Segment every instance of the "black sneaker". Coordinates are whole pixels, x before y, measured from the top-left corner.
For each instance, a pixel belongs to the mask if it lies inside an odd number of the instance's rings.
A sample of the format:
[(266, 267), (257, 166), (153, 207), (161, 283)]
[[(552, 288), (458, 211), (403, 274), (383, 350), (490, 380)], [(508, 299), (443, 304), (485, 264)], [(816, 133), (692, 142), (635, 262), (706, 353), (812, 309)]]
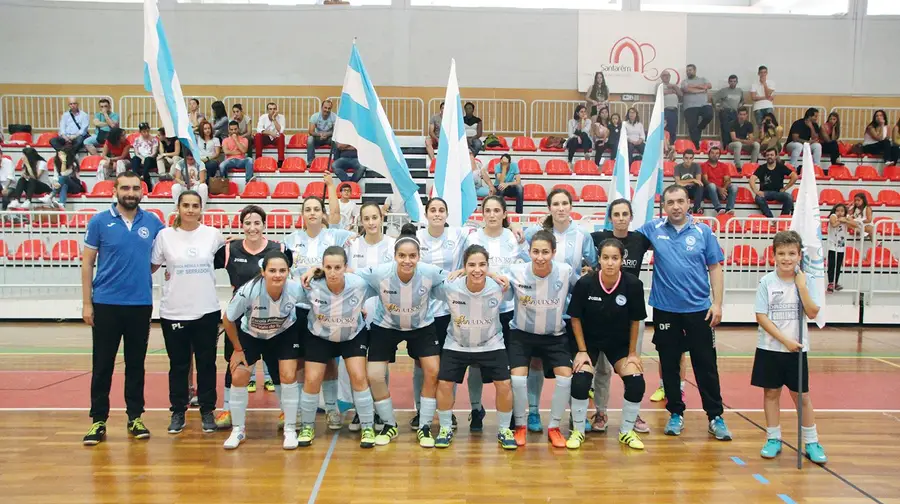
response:
[(379, 432), (384, 429), (385, 424), (378, 414), (376, 413), (374, 416), (374, 427), (377, 432)]
[(185, 412), (174, 412), (171, 416), (171, 420), (167, 432), (170, 434), (177, 434), (182, 432), (184, 428), (185, 424)]
[(455, 430), (457, 429), (458, 425), (458, 423), (457, 418), (455, 414), (452, 414), (452, 429)]
[(207, 433), (217, 432), (217, 427), (214, 414), (213, 412), (201, 413), (202, 432)]
[(150, 436), (150, 432), (145, 426), (141, 418), (138, 417), (134, 419), (129, 421), (127, 425), (127, 429), (130, 434), (136, 439), (148, 439)]
[(419, 429), (419, 415), (418, 411), (417, 411), (414, 417), (411, 418), (409, 422), (409, 426), (411, 430), (416, 431)]
[(99, 421), (94, 423), (93, 423), (88, 433), (83, 437), (83, 444), (86, 446), (93, 446), (98, 444), (105, 440), (106, 436), (106, 421)]
[(361, 426), (359, 416), (358, 414), (355, 414), (351, 423), (349, 426), (349, 430), (352, 432), (357, 432), (361, 430)]
[(477, 410), (472, 410), (469, 417), (470, 423), (470, 432), (483, 432), (483, 420), (486, 415), (486, 413), (483, 407), (481, 407)]

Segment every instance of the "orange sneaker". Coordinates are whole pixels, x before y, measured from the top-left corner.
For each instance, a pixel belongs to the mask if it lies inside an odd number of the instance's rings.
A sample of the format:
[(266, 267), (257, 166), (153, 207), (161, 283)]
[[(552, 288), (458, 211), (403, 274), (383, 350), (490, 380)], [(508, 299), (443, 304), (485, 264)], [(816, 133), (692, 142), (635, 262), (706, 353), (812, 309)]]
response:
[(558, 448), (566, 448), (566, 440), (561, 433), (558, 427), (548, 428), (548, 438), (552, 446)]
[(525, 446), (526, 444), (527, 430), (526, 426), (516, 426), (514, 433), (514, 436), (517, 446)]
[(285, 416), (283, 411), (279, 414), (278, 427), (279, 431), (284, 429), (285, 420)]

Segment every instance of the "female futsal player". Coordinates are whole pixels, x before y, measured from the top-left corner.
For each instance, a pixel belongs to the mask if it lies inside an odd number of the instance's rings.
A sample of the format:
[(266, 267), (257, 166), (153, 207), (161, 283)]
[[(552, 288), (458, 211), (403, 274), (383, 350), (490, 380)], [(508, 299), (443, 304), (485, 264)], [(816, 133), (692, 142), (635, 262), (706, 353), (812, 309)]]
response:
[(218, 229), (201, 224), (202, 201), (198, 192), (188, 190), (181, 193), (177, 201), (177, 213), (173, 225), (162, 230), (155, 240), (151, 260), (153, 271), (165, 264), (166, 274), (160, 306), (160, 320), (170, 365), (169, 376), (169, 399), (172, 413), (168, 433), (179, 434), (185, 426), (185, 412), (190, 401), (188, 381), (192, 351), (196, 362), (198, 394), (203, 432), (215, 432), (216, 426), (214, 413), (216, 401), (216, 346), (221, 312), (215, 283), (214, 260), (215, 253), (225, 241)]
[[(440, 284), (434, 294), (449, 305), (452, 319), (441, 357), (437, 400), (440, 430), (435, 442), (437, 448), (448, 448), (453, 438), (452, 421), (453, 393), (454, 383), (462, 383), (467, 368), (470, 369), (470, 383), (473, 379), (471, 371), (475, 365), (479, 368), (478, 379), (484, 383), (494, 383), (496, 389), (498, 417), (498, 441), (503, 449), (516, 449), (517, 445), (513, 434), (509, 427), (512, 414), (512, 392), (510, 384), (509, 362), (504, 342), (504, 335), (499, 316), (504, 299), (503, 288), (488, 276), (489, 253), (481, 245), (471, 245), (464, 252), (465, 277)], [(484, 410), (479, 408), (478, 425), (484, 417)]]
[[(574, 338), (574, 358), (573, 369), (576, 376), (591, 373), (592, 364), (604, 364), (599, 360), (603, 355), (622, 378), (624, 386), (624, 402), (619, 437), (619, 442), (633, 449), (641, 450), (645, 447), (634, 429), (645, 387), (638, 344), (639, 330), (646, 316), (642, 282), (635, 276), (623, 270), (622, 263), (626, 248), (614, 238), (605, 240), (599, 244), (600, 260), (599, 273), (583, 276), (573, 288), (568, 312), (570, 316)], [(573, 414), (578, 406), (573, 398)]]
[[(229, 365), (231, 369), (233, 389), (231, 394), (232, 432), (223, 445), (225, 449), (236, 449), (246, 439), (245, 426), (246, 411), (249, 394), (246, 387), (250, 379), (250, 368), (259, 359), (261, 354), (270, 354), (277, 357), (282, 391), (282, 406), (285, 416), (283, 449), (296, 449), (298, 445), (296, 422), (300, 393), (296, 380), (299, 351), (298, 328), (304, 323), (298, 322), (296, 306), (302, 291), (300, 283), (290, 279), (288, 258), (279, 251), (271, 251), (264, 257), (259, 276), (238, 289), (227, 308), (223, 323), (226, 334), (234, 348)], [(235, 323), (238, 319), (243, 319), (239, 328)]]

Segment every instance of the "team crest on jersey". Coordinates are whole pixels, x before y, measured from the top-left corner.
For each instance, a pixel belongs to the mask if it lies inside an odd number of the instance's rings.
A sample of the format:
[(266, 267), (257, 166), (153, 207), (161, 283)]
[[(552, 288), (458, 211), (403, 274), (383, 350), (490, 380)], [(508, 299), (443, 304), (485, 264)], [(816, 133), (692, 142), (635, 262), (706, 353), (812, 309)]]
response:
[(625, 306), (627, 300), (625, 296), (620, 294), (616, 296), (615, 301), (617, 305), (621, 306)]
[(563, 282), (561, 280), (557, 280), (554, 285), (555, 290), (559, 291), (560, 290), (561, 290), (563, 286)]
[[(258, 262), (258, 266), (261, 270), (263, 268), (264, 258), (260, 258)], [(237, 259), (234, 260), (237, 261)]]
[(625, 249), (624, 252), (623, 256), (623, 260), (628, 259), (628, 249)]
[(355, 297), (351, 297), (348, 301), (351, 306), (357, 306), (359, 303), (359, 298)]
[(427, 290), (424, 286), (423, 286), (418, 289), (418, 294), (419, 296), (423, 296), (426, 294)]
[(138, 230), (138, 235), (143, 239), (148, 239), (150, 234), (148, 228), (141, 226)]
[(455, 241), (449, 239), (444, 242), (443, 248), (450, 250), (454, 249), (456, 245)]
[(280, 316), (283, 317), (289, 317), (291, 313), (295, 310), (295, 305), (292, 303), (283, 303), (280, 307)]
[(693, 236), (688, 236), (685, 241), (688, 246), (694, 246), (696, 243), (696, 238)]
[(192, 258), (197, 257), (198, 253), (198, 252), (197, 248), (193, 247), (187, 249), (187, 255)]
[(565, 243), (567, 243), (567, 247), (572, 250), (575, 246), (575, 244), (574, 240), (569, 240)]
[(495, 298), (491, 298), (488, 303), (491, 308), (492, 308), (496, 307), (499, 303), (499, 301)]

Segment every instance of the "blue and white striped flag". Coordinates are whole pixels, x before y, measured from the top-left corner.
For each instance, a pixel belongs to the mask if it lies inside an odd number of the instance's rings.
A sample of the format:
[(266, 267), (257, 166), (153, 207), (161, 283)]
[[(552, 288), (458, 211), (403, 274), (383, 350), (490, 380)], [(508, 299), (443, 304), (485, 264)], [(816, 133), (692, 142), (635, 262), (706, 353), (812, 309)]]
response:
[(663, 88), (660, 84), (657, 89), (655, 102), (649, 123), (649, 128), (632, 205), (634, 214), (630, 229), (635, 230), (649, 220), (653, 219), (656, 196), (661, 194), (663, 190), (663, 165), (665, 145), (664, 123)]
[(445, 99), (445, 105), (440, 132), (434, 179), (435, 194), (447, 202), (448, 210), (447, 222), (450, 226), (461, 227), (477, 207), (477, 199), (463, 118), (459, 88), (456, 72), (455, 60), (451, 58), (451, 65)]
[[(619, 138), (613, 176), (608, 190), (608, 204), (618, 199), (622, 198), (631, 201), (630, 171), (627, 141), (627, 135), (621, 134)], [(608, 230), (613, 230), (613, 225), (609, 211), (611, 206), (608, 205), (604, 228)]]
[(819, 328), (825, 327), (825, 302), (826, 298), (825, 261), (822, 237), (820, 212), (814, 165), (809, 143), (804, 143), (803, 151), (801, 181), (793, 216), (791, 220), (790, 229), (795, 231), (800, 235), (804, 247), (801, 267), (807, 276), (807, 284), (809, 289), (816, 292), (815, 298), (821, 306), (815, 321)]
[(395, 194), (399, 194), (403, 198), (406, 210), (412, 222), (421, 222), (424, 217), (424, 211), (416, 182), (412, 179), (406, 160), (401, 151), (394, 133), (362, 61), (354, 41), (345, 77), (333, 135), (336, 142), (352, 145), (357, 149), (359, 162), (370, 170), (377, 172), (389, 181)]
[(144, 0), (144, 58), (145, 64), (144, 73), (145, 89), (153, 94), (162, 124), (165, 128), (167, 137), (176, 137), (186, 144), (198, 162), (201, 158), (197, 143), (188, 114), (180, 82), (176, 73), (157, 5), (157, 0)]

